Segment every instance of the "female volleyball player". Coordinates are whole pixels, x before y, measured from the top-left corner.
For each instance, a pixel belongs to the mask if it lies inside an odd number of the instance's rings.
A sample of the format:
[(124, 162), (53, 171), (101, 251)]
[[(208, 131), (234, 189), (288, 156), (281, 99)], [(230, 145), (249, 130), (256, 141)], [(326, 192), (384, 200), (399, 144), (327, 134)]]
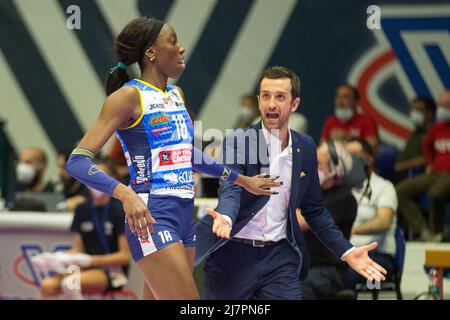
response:
[[(145, 280), (144, 299), (191, 299), (199, 297), (192, 274), (195, 252), (195, 234), (193, 210), (193, 169), (233, 182), (258, 195), (271, 195), (270, 188), (281, 185), (273, 179), (260, 176), (246, 177), (209, 159), (198, 164), (204, 155), (192, 146), (193, 136), (193, 125), (185, 107), (183, 93), (180, 88), (168, 84), (168, 78), (178, 77), (185, 68), (184, 51), (173, 28), (161, 21), (148, 17), (133, 19), (116, 38), (116, 53), (119, 63), (112, 70), (107, 83), (107, 98), (98, 117), (73, 152), (66, 167), (70, 174), (90, 187), (109, 194), (122, 201), (126, 215), (126, 231), (130, 250)], [(130, 172), (131, 188), (121, 184), (97, 168), (92, 161), (95, 155), (115, 132), (121, 142)], [(136, 62), (140, 65), (141, 75), (140, 79), (129, 80), (126, 68)]]

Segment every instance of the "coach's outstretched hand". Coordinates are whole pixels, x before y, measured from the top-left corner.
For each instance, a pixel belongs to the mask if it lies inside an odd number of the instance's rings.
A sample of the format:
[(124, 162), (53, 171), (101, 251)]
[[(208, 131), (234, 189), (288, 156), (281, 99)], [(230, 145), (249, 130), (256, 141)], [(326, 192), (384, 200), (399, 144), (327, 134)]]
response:
[(386, 280), (385, 276), (387, 272), (384, 268), (375, 262), (368, 256), (368, 252), (376, 248), (378, 244), (375, 242), (371, 243), (371, 244), (354, 248), (346, 257), (342, 258), (348, 263), (350, 267), (370, 281), (375, 280), (379, 282)]
[(256, 195), (268, 195), (268, 196), (277, 194), (279, 193), (270, 189), (275, 188), (281, 186), (283, 182), (277, 181), (278, 177), (272, 178), (265, 174), (262, 174), (251, 177), (246, 176), (239, 174), (239, 175), (235, 182), (238, 185), (244, 188), (249, 192)]
[(231, 227), (229, 223), (224, 217), (223, 215), (214, 210), (210, 208), (207, 208), (206, 211), (207, 214), (213, 217), (214, 221), (212, 230), (214, 234), (219, 237), (230, 239)]

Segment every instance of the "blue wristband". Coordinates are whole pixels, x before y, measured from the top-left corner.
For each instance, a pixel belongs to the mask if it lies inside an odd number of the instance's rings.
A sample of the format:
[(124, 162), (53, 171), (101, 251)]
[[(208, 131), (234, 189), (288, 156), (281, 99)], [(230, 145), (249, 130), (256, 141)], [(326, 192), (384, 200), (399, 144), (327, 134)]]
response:
[(87, 150), (81, 149), (75, 149), (69, 158), (65, 168), (68, 173), (75, 178), (84, 184), (92, 188), (112, 196), (114, 189), (119, 183), (119, 182), (102, 171), (99, 168), (93, 161), (93, 154)]

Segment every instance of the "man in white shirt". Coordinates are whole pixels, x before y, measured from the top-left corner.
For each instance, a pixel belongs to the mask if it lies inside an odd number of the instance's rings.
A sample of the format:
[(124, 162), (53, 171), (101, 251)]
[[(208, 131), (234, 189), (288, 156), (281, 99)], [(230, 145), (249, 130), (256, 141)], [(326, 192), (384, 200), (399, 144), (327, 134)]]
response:
[(305, 278), (309, 266), (308, 250), (296, 217), (296, 209), (300, 208), (311, 229), (336, 257), (344, 260), (359, 273), (369, 279), (384, 280), (385, 270), (368, 257), (368, 251), (376, 247), (377, 243), (355, 248), (344, 237), (324, 205), (321, 194), (317, 166), (316, 147), (311, 137), (288, 129), (289, 115), (297, 109), (300, 102), (300, 81), (295, 73), (284, 67), (269, 67), (263, 73), (258, 84), (258, 101), (262, 122), (226, 137), (224, 143), (223, 159), (232, 169), (250, 176), (261, 174), (279, 177), (279, 181), (283, 183), (272, 196), (255, 196), (228, 183), (221, 183), (218, 206), (215, 210), (207, 209), (208, 214), (197, 225), (197, 265), (205, 258), (205, 279), (203, 296), (208, 299), (302, 299), (300, 281)]

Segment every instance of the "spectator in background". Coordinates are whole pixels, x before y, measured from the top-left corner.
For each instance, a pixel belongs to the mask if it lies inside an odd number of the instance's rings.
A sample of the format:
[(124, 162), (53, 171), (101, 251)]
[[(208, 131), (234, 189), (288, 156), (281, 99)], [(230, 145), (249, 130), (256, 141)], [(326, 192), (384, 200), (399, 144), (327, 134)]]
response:
[[(75, 235), (72, 250), (53, 254), (49, 253), (40, 254), (31, 259), (37, 271), (43, 272), (51, 270), (59, 274), (44, 278), (41, 283), (41, 290), (43, 298), (54, 298), (63, 293), (66, 299), (83, 300), (83, 294), (99, 294), (113, 290), (117, 290), (126, 285), (127, 281), (126, 273), (130, 259), (130, 254), (125, 233), (125, 215), (121, 202), (105, 194), (90, 188), (90, 199), (76, 208), (71, 230)], [(99, 169), (114, 177), (115, 171), (111, 162), (101, 159), (96, 161)], [(80, 266), (81, 274), (66, 274), (67, 267), (71, 265)], [(80, 288), (74, 285), (79, 280)], [(73, 277), (79, 276), (78, 280)]]
[[(350, 187), (344, 184), (344, 174), (350, 171), (352, 164), (352, 160), (350, 155), (341, 143), (330, 140), (328, 143), (321, 143), (317, 149), (317, 154), (319, 178), (325, 205), (330, 212), (337, 225), (342, 231), (346, 239), (349, 239), (352, 226), (356, 216), (357, 204)], [(336, 296), (337, 292), (345, 288), (345, 275), (349, 266), (344, 262), (337, 260), (309, 229), (309, 226), (301, 214), (300, 210), (297, 208), (297, 216), (299, 221), (300, 227), (304, 233), (305, 238), (310, 254), (310, 269), (307, 277), (302, 283), (303, 298), (306, 300), (313, 300), (332, 299)], [(329, 144), (333, 144), (335, 152), (332, 157)]]
[[(436, 114), (436, 123), (431, 127), (424, 140), (423, 145), (423, 152), (427, 165), (425, 173), (409, 179), (405, 179), (396, 185), (399, 198), (399, 210), (406, 223), (412, 228), (413, 233), (420, 236), (419, 240), (430, 241), (441, 241), (443, 234), (444, 219), (446, 203), (450, 196), (450, 89), (448, 89), (439, 96)], [(415, 198), (425, 193), (428, 195), (430, 204), (429, 207), (429, 227)]]
[(375, 121), (366, 115), (358, 113), (357, 109), (359, 98), (359, 93), (356, 88), (348, 84), (342, 84), (337, 88), (335, 98), (335, 114), (326, 119), (322, 130), (321, 141), (326, 141), (330, 139), (337, 140), (348, 140), (353, 137), (359, 137), (367, 141), (375, 152), (376, 153), (379, 145), (378, 130)]
[(16, 178), (19, 185), (18, 186), (16, 191), (35, 192), (53, 192), (54, 188), (54, 184), (44, 180), (44, 175), (47, 168), (48, 160), (45, 151), (37, 147), (33, 147), (22, 150), (16, 168)]
[(63, 185), (63, 193), (65, 198), (64, 205), (64, 209), (73, 212), (77, 206), (86, 201), (89, 197), (89, 191), (86, 186), (81, 183), (77, 180), (72, 177), (66, 172), (65, 167), (68, 159), (73, 149), (68, 147), (67, 149), (63, 149), (58, 152), (58, 173), (61, 181)]
[[(20, 154), (16, 168), (16, 184), (13, 188), (13, 190), (7, 202), (7, 207), (10, 209), (15, 209), (26, 210), (31, 209), (35, 205), (30, 203), (28, 204), (16, 202), (15, 200), (17, 193), (28, 192), (54, 192), (54, 183), (44, 180), (44, 175), (47, 168), (48, 160), (45, 151), (37, 147), (31, 147), (23, 150)], [(26, 207), (29, 205), (31, 206), (30, 208)]]
[[(367, 173), (368, 177), (361, 188), (353, 188), (352, 192), (358, 203), (357, 215), (352, 228), (350, 242), (356, 246), (362, 246), (377, 241), (379, 246), (368, 254), (371, 258), (387, 270), (388, 277), (393, 273), (394, 267), (394, 258), (396, 250), (395, 236), (395, 232), (397, 225), (396, 213), (398, 204), (397, 196), (394, 185), (389, 181), (382, 178), (375, 173), (374, 162), (375, 157), (371, 145), (361, 138), (352, 138), (346, 146), (350, 153), (365, 157), (368, 161)], [(349, 269), (347, 274), (348, 288), (353, 288), (358, 283), (367, 281), (354, 271)]]
[(433, 123), (436, 109), (435, 103), (430, 99), (422, 97), (418, 97), (413, 100), (410, 105), (411, 109), (410, 118), (415, 128), (406, 144), (405, 148), (397, 156), (395, 167), (398, 177), (406, 177), (409, 170), (414, 170), (423, 171), (426, 163), (422, 150), (423, 141), (426, 135)]
[(307, 133), (308, 128), (308, 124), (307, 120), (305, 116), (298, 112), (293, 112), (290, 117), (288, 125), (290, 129), (300, 132)]
[(238, 118), (234, 128), (245, 128), (255, 122), (255, 120), (259, 118), (259, 114), (258, 103), (256, 95), (250, 94), (246, 94), (241, 96), (240, 101), (240, 106), (238, 114)]

